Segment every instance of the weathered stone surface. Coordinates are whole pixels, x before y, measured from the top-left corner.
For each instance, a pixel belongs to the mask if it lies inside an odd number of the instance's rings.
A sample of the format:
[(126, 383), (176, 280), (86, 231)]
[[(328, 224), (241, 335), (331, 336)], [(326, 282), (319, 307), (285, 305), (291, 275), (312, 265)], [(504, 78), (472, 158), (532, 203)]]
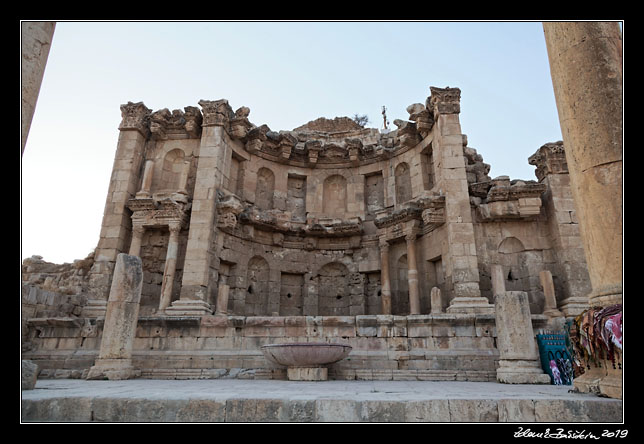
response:
[(37, 381), (38, 373), (38, 366), (33, 362), (29, 360), (21, 360), (21, 390), (30, 390), (34, 389)]
[(550, 383), (550, 377), (542, 371), (539, 361), (527, 296), (526, 292), (507, 291), (503, 292), (499, 291), (495, 295), (495, 309), (497, 332), (497, 342), (500, 356), (499, 367), (497, 371), (497, 378), (498, 382), (523, 384), (530, 383)]
[(91, 368), (87, 379), (127, 379), (138, 374), (131, 365), (132, 348), (137, 324), (143, 277), (140, 258), (123, 254), (118, 255), (108, 302), (99, 355), (95, 365)]
[[(409, 120), (397, 120), (393, 131), (364, 128), (349, 118), (319, 119), (287, 132), (249, 122), (250, 110), (242, 106), (235, 109), (225, 100), (200, 100), (200, 108), (150, 110), (141, 102), (123, 105), (119, 140), (99, 244), (95, 254), (72, 266), (57, 266), (36, 258), (23, 262), (23, 348), (26, 357), (43, 365), (43, 376), (87, 375), (93, 363), (111, 366), (112, 377), (134, 375), (163, 379), (288, 379), (288, 371), (267, 362), (260, 351), (263, 345), (290, 342), (342, 342), (354, 347), (350, 356), (328, 367), (328, 378), (351, 380), (446, 380), (495, 381), (498, 356), (492, 266), (500, 267), (498, 279), (508, 291), (526, 291), (532, 314), (538, 316), (565, 301), (566, 315), (584, 293), (587, 277), (567, 171), (551, 162), (540, 183), (501, 176), (491, 179), (482, 155), (469, 146), (460, 124), (460, 89), (432, 87), (429, 101), (408, 106)], [(119, 253), (140, 257), (142, 273), (138, 316), (132, 302), (120, 302), (120, 310), (139, 322), (132, 336), (123, 328), (114, 336), (110, 290)], [(556, 298), (546, 306), (539, 272), (551, 271)], [(101, 340), (112, 344), (113, 354), (103, 356)], [(550, 319), (542, 315), (534, 326), (545, 328)], [(512, 318), (509, 322), (531, 326), (529, 321)]]

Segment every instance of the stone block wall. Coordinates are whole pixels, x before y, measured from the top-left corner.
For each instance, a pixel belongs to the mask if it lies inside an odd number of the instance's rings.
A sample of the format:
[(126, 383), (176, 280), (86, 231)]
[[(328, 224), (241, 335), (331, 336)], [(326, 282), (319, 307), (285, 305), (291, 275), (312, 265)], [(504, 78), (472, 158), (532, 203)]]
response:
[[(449, 380), (494, 381), (498, 353), (495, 347), (496, 333), (493, 316), (466, 314), (442, 314), (409, 316), (379, 315), (335, 316), (225, 316), (183, 317), (140, 317), (133, 345), (132, 362), (144, 378), (186, 379), (233, 378), (268, 379), (286, 379), (286, 370), (267, 362), (259, 348), (264, 344), (292, 342), (333, 342), (349, 344), (354, 348), (346, 359), (329, 367), (330, 379), (387, 380)], [(27, 354), (41, 369), (40, 377), (83, 377), (96, 358), (101, 341), (103, 323), (74, 319), (30, 320), (31, 328), (38, 336), (37, 347)], [(543, 326), (543, 319), (535, 318), (535, 327)]]

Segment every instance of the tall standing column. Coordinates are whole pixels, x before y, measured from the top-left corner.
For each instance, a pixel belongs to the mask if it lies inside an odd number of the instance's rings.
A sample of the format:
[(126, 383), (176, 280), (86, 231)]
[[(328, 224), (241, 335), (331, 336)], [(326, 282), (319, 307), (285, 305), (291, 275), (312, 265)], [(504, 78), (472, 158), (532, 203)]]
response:
[[(622, 303), (622, 257), (623, 253), (622, 218), (622, 170), (623, 132), (622, 51), (621, 31), (617, 22), (549, 22), (543, 24), (553, 86), (564, 143), (572, 191), (592, 289), (589, 296), (589, 306), (606, 306)], [(622, 370), (612, 368), (612, 363), (604, 359), (599, 368), (592, 368), (574, 381), (575, 388), (582, 392), (598, 391), (610, 397), (622, 398)]]
[(416, 233), (412, 233), (405, 236), (407, 248), (408, 278), (409, 302), (410, 314), (420, 314), (420, 301), (418, 275), (416, 255)]
[(140, 179), (141, 164), (149, 134), (149, 119), (151, 111), (141, 102), (135, 103), (130, 102), (120, 106), (122, 118), (119, 128), (120, 132), (104, 212), (99, 240), (95, 252), (95, 261), (89, 274), (91, 296), (83, 310), (83, 316), (95, 317), (104, 315), (109, 294), (113, 269), (118, 254), (128, 252), (131, 234), (130, 230), (131, 224), (130, 213), (126, 207), (129, 200), (136, 196)]
[(55, 29), (56, 22), (21, 22), (21, 113), (22, 137), (21, 156), (24, 151), (27, 139), (38, 98)]
[(195, 182), (195, 189), (193, 197), (185, 262), (180, 298), (172, 303), (165, 313), (176, 315), (203, 315), (213, 313), (208, 301), (211, 290), (209, 286), (217, 284), (211, 281), (212, 272), (211, 265), (216, 259), (214, 254), (213, 244), (216, 233), (216, 219), (217, 191), (225, 183), (227, 172), (225, 168), (229, 165), (232, 154), (231, 140), (227, 132), (230, 120), (234, 116), (234, 112), (226, 100), (209, 101), (200, 99), (199, 103), (202, 107), (203, 119)]
[(618, 22), (544, 22), (543, 26), (548, 54), (552, 79), (574, 199), (592, 287), (589, 302), (591, 306), (606, 306), (622, 302), (622, 115), (622, 40)]
[(178, 247), (179, 243), (179, 233), (181, 229), (181, 225), (177, 223), (169, 226), (170, 235), (167, 250), (161, 292), (161, 296), (158, 310), (162, 312), (170, 305), (176, 269)]
[(459, 121), (460, 105), (460, 88), (440, 88), (430, 87), (431, 95), (428, 106), (434, 117), (432, 152), (435, 165), (436, 181), (434, 188), (440, 190), (445, 196), (445, 226), (449, 251), (445, 258), (446, 270), (446, 289), (453, 294), (447, 313), (493, 313), (495, 307), (480, 293), (478, 262), (473, 223), (471, 213), (466, 170), (466, 162), (463, 152), (464, 140)]
[(381, 240), (379, 247), (380, 247), (381, 271), (381, 314), (391, 314), (391, 292), (389, 268), (389, 245), (385, 240)]

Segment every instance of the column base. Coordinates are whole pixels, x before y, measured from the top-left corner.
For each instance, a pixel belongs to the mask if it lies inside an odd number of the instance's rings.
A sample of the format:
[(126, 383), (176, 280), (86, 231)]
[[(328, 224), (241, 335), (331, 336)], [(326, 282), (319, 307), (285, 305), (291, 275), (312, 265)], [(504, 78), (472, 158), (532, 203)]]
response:
[(180, 299), (172, 302), (171, 306), (165, 309), (165, 314), (171, 316), (200, 316), (209, 315), (213, 312), (209, 304), (201, 300), (184, 300)]
[(287, 376), (288, 380), (295, 381), (324, 381), (328, 380), (328, 369), (325, 367), (289, 367), (287, 370)]
[(512, 384), (550, 384), (551, 380), (550, 376), (543, 372), (538, 361), (534, 360), (500, 360), (497, 372), (497, 381), (501, 383)]
[(133, 368), (131, 359), (96, 359), (95, 365), (90, 368), (86, 380), (102, 380), (106, 379), (111, 380), (122, 380), (140, 377), (141, 371)]
[(561, 317), (565, 316), (564, 315), (561, 311), (555, 308), (550, 308), (552, 309), (547, 309), (543, 311), (543, 315), (544, 315), (550, 318)]
[(484, 297), (455, 297), (446, 309), (446, 313), (471, 313), (494, 314), (494, 305), (489, 303), (488, 299)]
[(605, 291), (592, 292), (588, 297), (588, 304), (592, 307), (608, 307), (609, 305), (622, 304), (622, 286), (620, 285), (609, 288)]
[[(592, 367), (591, 369), (587, 369), (585, 373), (573, 381), (575, 390), (582, 393), (591, 393), (617, 399), (622, 399), (622, 369), (609, 369), (601, 367)], [(605, 360), (602, 364), (608, 364)]]
[(588, 299), (587, 297), (570, 297), (560, 302), (559, 308), (563, 315), (567, 317), (576, 317), (589, 308)]

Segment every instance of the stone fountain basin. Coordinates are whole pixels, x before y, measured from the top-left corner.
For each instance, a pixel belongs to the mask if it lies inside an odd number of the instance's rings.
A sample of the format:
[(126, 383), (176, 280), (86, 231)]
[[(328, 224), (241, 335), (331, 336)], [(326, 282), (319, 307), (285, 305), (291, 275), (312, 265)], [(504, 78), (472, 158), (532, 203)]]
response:
[(347, 357), (352, 349), (349, 345), (333, 343), (287, 343), (285, 344), (269, 344), (261, 347), (262, 352), (268, 361), (275, 364), (288, 367), (322, 367), (339, 361)]

